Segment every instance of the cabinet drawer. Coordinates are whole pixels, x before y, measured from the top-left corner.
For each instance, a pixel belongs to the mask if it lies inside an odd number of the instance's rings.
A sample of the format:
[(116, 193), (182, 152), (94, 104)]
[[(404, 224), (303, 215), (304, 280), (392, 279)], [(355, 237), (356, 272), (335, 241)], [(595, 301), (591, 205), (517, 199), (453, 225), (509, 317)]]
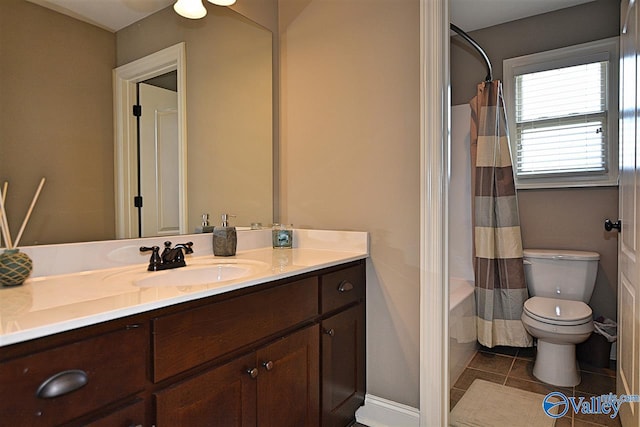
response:
[(157, 382), (245, 346), (302, 322), (317, 315), (318, 307), (318, 298), (317, 277), (312, 277), (287, 284), (218, 302), (197, 308), (157, 318), (153, 320), (154, 381)]
[[(145, 363), (147, 352), (146, 328), (123, 329), (5, 362), (0, 365), (0, 410), (3, 425), (26, 425), (49, 426), (58, 425), (88, 413), (110, 403), (136, 393), (144, 388), (145, 378)], [(64, 382), (75, 383), (76, 390), (65, 392)], [(42, 396), (50, 392), (50, 397)], [(43, 386), (49, 380), (48, 387)]]
[(320, 276), (321, 284), (321, 312), (325, 313), (358, 301), (364, 298), (365, 294), (365, 276), (364, 263)]

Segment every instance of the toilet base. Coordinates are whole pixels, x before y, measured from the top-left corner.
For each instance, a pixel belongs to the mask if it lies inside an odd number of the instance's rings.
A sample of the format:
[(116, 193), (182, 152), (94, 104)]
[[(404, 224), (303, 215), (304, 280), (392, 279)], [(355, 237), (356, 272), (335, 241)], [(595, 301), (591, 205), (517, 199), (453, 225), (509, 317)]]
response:
[(563, 387), (570, 387), (578, 385), (581, 381), (580, 373), (576, 357), (576, 349), (575, 344), (557, 344), (538, 339), (537, 346), (537, 353), (533, 370), (533, 375), (540, 380), (551, 385)]

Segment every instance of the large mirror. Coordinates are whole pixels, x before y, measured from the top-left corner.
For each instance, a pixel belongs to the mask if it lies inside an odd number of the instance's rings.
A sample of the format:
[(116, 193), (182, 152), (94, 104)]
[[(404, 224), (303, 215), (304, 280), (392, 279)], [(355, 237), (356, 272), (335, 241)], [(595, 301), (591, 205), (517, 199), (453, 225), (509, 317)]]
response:
[(46, 183), (20, 242), (20, 246), (113, 239), (118, 237), (116, 229), (116, 195), (114, 161), (114, 69), (179, 43), (185, 45), (186, 107), (186, 194), (182, 194), (186, 207), (186, 232), (194, 232), (201, 224), (203, 214), (209, 214), (213, 226), (222, 213), (235, 214), (234, 225), (247, 226), (258, 221), (266, 225), (273, 221), (273, 144), (272, 33), (229, 8), (209, 6), (205, 19), (192, 21), (178, 16), (170, 6), (114, 33), (24, 0), (1, 0), (0, 5), (0, 183), (9, 182), (6, 204), (8, 218), (13, 234), (17, 232), (40, 179), (45, 176)]

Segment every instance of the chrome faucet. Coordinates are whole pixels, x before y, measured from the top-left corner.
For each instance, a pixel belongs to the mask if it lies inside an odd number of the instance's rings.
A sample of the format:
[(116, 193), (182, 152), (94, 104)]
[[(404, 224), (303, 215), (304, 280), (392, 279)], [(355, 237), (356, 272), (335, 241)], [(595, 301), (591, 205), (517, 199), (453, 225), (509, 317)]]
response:
[(174, 248), (171, 248), (171, 242), (167, 240), (164, 244), (164, 248), (162, 254), (158, 251), (160, 250), (159, 246), (144, 247), (140, 247), (140, 252), (152, 252), (148, 268), (148, 271), (156, 271), (177, 268), (186, 266), (184, 255), (193, 253), (192, 247), (193, 243), (189, 242), (181, 244), (176, 244)]

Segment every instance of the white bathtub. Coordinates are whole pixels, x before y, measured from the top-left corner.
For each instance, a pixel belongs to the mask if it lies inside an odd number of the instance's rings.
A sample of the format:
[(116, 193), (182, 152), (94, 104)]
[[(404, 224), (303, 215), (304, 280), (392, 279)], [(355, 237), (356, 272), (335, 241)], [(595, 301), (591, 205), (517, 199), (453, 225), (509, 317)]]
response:
[(474, 292), (474, 282), (469, 280), (452, 277), (450, 280), (450, 287), (449, 296), (450, 300), (449, 321), (449, 336), (450, 386), (453, 386), (467, 365), (474, 355), (477, 348), (476, 311)]

